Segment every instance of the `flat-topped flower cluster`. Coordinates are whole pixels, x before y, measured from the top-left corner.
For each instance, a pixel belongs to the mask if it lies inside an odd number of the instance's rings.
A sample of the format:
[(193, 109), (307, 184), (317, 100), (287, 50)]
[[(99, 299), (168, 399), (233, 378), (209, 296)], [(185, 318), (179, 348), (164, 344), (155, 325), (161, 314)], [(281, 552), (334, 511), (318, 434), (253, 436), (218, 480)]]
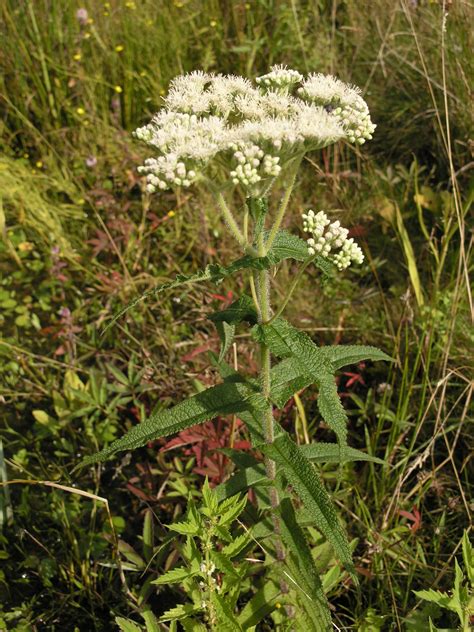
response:
[(372, 137), (375, 126), (371, 121), (367, 106), (358, 89), (348, 85), (331, 76), (312, 74), (305, 78), (297, 71), (281, 66), (273, 66), (269, 73), (256, 79), (256, 86), (241, 76), (211, 74), (198, 71), (175, 78), (164, 101), (164, 107), (155, 115), (150, 124), (136, 130), (136, 136), (156, 149), (157, 156), (146, 160), (140, 171), (147, 175), (147, 187), (150, 192), (175, 186), (189, 186), (196, 181), (204, 181), (215, 187), (241, 184), (248, 195), (261, 195), (292, 159), (342, 139), (361, 144)]

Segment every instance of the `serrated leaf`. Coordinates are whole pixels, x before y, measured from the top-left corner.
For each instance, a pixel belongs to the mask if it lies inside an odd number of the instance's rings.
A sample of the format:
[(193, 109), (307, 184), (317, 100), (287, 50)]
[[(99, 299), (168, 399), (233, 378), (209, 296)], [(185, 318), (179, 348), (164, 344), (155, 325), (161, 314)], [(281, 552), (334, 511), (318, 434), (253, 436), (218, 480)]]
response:
[(301, 528), (296, 519), (294, 509), (290, 499), (286, 498), (281, 501), (279, 510), (281, 521), (281, 533), (283, 540), (287, 547), (288, 555), (294, 557), (299, 570), (299, 581), (304, 583), (301, 587), (302, 591), (298, 591), (304, 608), (315, 624), (322, 630), (331, 628), (331, 618), (328, 603), (325, 597), (318, 571), (315, 566), (311, 551)]
[(238, 620), (244, 630), (254, 627), (272, 612), (275, 608), (276, 601), (281, 592), (280, 588), (272, 581), (265, 581), (264, 586), (258, 591), (255, 594), (245, 606), (238, 616)]
[(258, 392), (256, 387), (247, 382), (230, 379), (221, 384), (210, 388), (184, 401), (169, 409), (152, 414), (149, 418), (131, 429), (126, 435), (116, 440), (109, 446), (94, 455), (85, 458), (82, 462), (82, 466), (105, 460), (119, 451), (135, 449), (144, 445), (153, 440), (170, 435), (192, 426), (214, 418), (218, 415), (241, 414), (247, 411), (253, 414), (265, 409), (265, 402), (263, 398)]
[(102, 331), (102, 335), (106, 333), (122, 316), (141, 302), (151, 297), (157, 296), (167, 290), (175, 289), (180, 286), (193, 284), (208, 281), (217, 284), (221, 283), (225, 278), (235, 273), (245, 269), (253, 269), (258, 270), (267, 269), (272, 265), (272, 261), (267, 257), (254, 257), (246, 255), (226, 266), (221, 265), (216, 263), (208, 264), (205, 269), (188, 275), (180, 274), (172, 281), (158, 285), (140, 295), (130, 302), (117, 313)]
[(462, 551), (464, 567), (466, 571), (467, 576), (472, 587), (474, 590), (474, 548), (471, 543), (469, 539), (468, 531), (466, 529), (463, 534), (462, 543)]
[(226, 512), (222, 514), (219, 520), (219, 526), (227, 526), (231, 524), (242, 512), (247, 504), (247, 499), (244, 495), (240, 500), (236, 498), (234, 506), (230, 507)]
[(157, 619), (151, 610), (147, 610), (140, 613), (145, 622), (147, 632), (160, 632), (160, 627)]
[(222, 322), (226, 322), (230, 324), (236, 324), (245, 321), (255, 324), (257, 321), (257, 314), (253, 300), (253, 299), (243, 294), (239, 299), (226, 308), (222, 310), (212, 313), (208, 318), (215, 323)]
[(287, 479), (303, 502), (306, 508), (312, 515), (318, 528), (321, 532), (332, 545), (335, 553), (347, 570), (355, 577), (349, 544), (346, 536), (338, 520), (336, 512), (329, 496), (322, 484), (313, 466), (287, 433), (282, 433), (273, 443), (260, 446), (260, 449), (282, 469)]
[(121, 617), (115, 617), (115, 621), (119, 627), (122, 632), (141, 632), (142, 628), (134, 622), (128, 619)]
[(230, 559), (238, 555), (241, 551), (245, 549), (251, 541), (251, 529), (234, 538), (232, 542), (223, 547), (222, 552), (224, 554)]
[(237, 572), (229, 558), (222, 552), (216, 551), (211, 551), (210, 555), (212, 561), (215, 565), (218, 570), (230, 576), (239, 577)]
[(203, 609), (190, 604), (181, 604), (177, 606), (170, 609), (160, 616), (159, 621), (163, 622), (168, 621), (179, 620), (187, 617), (202, 610)]
[(211, 602), (214, 607), (217, 617), (217, 630), (224, 632), (243, 632), (242, 628), (240, 624), (227, 603), (226, 600), (215, 592), (211, 592)]
[(184, 521), (180, 522), (174, 523), (168, 526), (169, 529), (178, 533), (185, 535), (197, 535), (199, 532), (199, 527), (189, 522)]
[(347, 424), (348, 418), (337, 391), (337, 384), (334, 375), (328, 374), (320, 376), (317, 382), (319, 391), (317, 401), (318, 408), (323, 418), (332, 430), (336, 433), (341, 447), (345, 449), (347, 442)]
[(392, 358), (378, 348), (372, 346), (354, 345), (332, 345), (319, 348), (320, 352), (330, 361), (334, 369), (337, 370), (348, 365), (358, 363), (365, 360), (380, 361), (385, 361), (394, 362)]
[(186, 567), (180, 567), (168, 571), (156, 579), (152, 581), (152, 584), (159, 585), (168, 584), (179, 583), (197, 574)]
[(256, 466), (244, 469), (237, 472), (227, 481), (217, 486), (215, 489), (219, 502), (242, 491), (259, 484), (268, 482), (268, 477), (266, 473), (264, 465), (262, 464)]
[(221, 362), (231, 347), (234, 339), (235, 333), (235, 325), (227, 323), (225, 320), (221, 322), (216, 322), (215, 325), (217, 331), (221, 342), (221, 346), (218, 361)]
[(329, 443), (320, 442), (299, 446), (302, 453), (311, 461), (315, 463), (334, 463), (354, 461), (368, 461), (380, 464), (384, 464), (383, 460), (351, 447), (347, 446), (341, 451), (340, 446), (334, 443)]

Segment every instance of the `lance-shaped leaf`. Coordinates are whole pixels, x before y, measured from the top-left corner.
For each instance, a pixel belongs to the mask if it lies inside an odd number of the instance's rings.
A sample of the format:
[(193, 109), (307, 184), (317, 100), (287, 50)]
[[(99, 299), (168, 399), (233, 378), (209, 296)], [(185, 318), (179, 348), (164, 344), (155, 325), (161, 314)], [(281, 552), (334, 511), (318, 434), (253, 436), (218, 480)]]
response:
[(257, 322), (257, 314), (254, 303), (252, 298), (246, 295), (242, 295), (238, 300), (234, 302), (228, 307), (222, 310), (212, 313), (208, 318), (215, 323), (225, 322), (231, 325), (236, 325), (244, 321), (254, 324)]
[(220, 362), (222, 361), (232, 345), (234, 339), (235, 333), (235, 325), (227, 323), (226, 321), (216, 323), (216, 328), (221, 342), (221, 346), (218, 361)]
[(351, 447), (347, 446), (341, 453), (339, 444), (319, 442), (299, 446), (301, 451), (307, 459), (314, 463), (335, 463), (357, 461), (368, 461), (380, 464), (384, 464), (383, 460)]
[(372, 346), (356, 345), (332, 345), (319, 348), (320, 353), (331, 362), (335, 371), (347, 365), (358, 363), (365, 360), (380, 361), (393, 361), (393, 359), (385, 353), (377, 348)]
[(287, 547), (287, 555), (297, 563), (289, 566), (289, 570), (295, 572), (295, 566), (297, 570), (296, 584), (298, 596), (309, 617), (312, 619), (315, 629), (322, 630), (330, 629), (331, 619), (328, 603), (324, 594), (322, 584), (304, 533), (297, 521), (291, 499), (285, 498), (281, 502), (279, 509), (281, 520), (281, 533), (283, 540)]
[(152, 414), (147, 420), (135, 426), (125, 435), (117, 440), (97, 454), (87, 457), (83, 460), (82, 465), (103, 461), (117, 452), (125, 450), (131, 450), (145, 445), (150, 441), (173, 434), (189, 427), (214, 418), (219, 415), (237, 414), (240, 416), (245, 413), (253, 420), (252, 424), (258, 427), (259, 421), (259, 414), (265, 407), (265, 401), (258, 391), (257, 387), (247, 382), (239, 381), (238, 376), (230, 376), (224, 383), (208, 389), (178, 404), (170, 409), (162, 410)]
[[(266, 325), (257, 325), (252, 328), (252, 334), (255, 339), (266, 344), (274, 354), (282, 358), (291, 358), (293, 362), (293, 376), (288, 376), (293, 386), (306, 383), (309, 376), (318, 386), (320, 391), (318, 401), (320, 411), (324, 419), (331, 429), (335, 432), (342, 447), (346, 445), (347, 430), (346, 425), (347, 417), (338, 396), (331, 364), (307, 334), (297, 330), (283, 318), (277, 318), (272, 322)], [(275, 381), (275, 371), (271, 378)]]
[(303, 502), (306, 508), (312, 515), (318, 528), (331, 544), (336, 554), (344, 566), (350, 573), (354, 575), (354, 568), (352, 563), (350, 547), (343, 529), (340, 524), (334, 507), (313, 466), (287, 433), (282, 433), (273, 443), (260, 446), (261, 450), (276, 463)]

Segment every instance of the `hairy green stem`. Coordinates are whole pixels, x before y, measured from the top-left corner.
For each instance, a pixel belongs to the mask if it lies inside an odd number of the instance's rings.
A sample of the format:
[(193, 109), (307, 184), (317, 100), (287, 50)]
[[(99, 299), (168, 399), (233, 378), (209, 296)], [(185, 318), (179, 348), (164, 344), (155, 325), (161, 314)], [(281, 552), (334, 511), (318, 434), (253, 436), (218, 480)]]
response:
[[(273, 443), (274, 439), (274, 427), (273, 408), (270, 400), (271, 378), (271, 360), (269, 347), (265, 343), (260, 343), (260, 361), (262, 392), (267, 404), (263, 419), (263, 426), (265, 442), (269, 444)], [(276, 510), (279, 505), (279, 499), (278, 492), (275, 486), (276, 470), (276, 466), (274, 461), (266, 457), (265, 460), (265, 467), (267, 475), (272, 483), (270, 489), (270, 502), (273, 510), (272, 517), (276, 538), (275, 547), (278, 560), (283, 560), (285, 556), (280, 534), (281, 532), (279, 519)], [(258, 272), (258, 283), (257, 287), (259, 308), (259, 317), (261, 322), (265, 322), (269, 320), (271, 311), (270, 304), (270, 276), (268, 270), (262, 270)], [(259, 256), (264, 256), (265, 246), (262, 232), (258, 239), (258, 252)]]
[(275, 314), (271, 316), (269, 320), (262, 322), (265, 324), (269, 324), (273, 322), (277, 318), (280, 316), (286, 307), (304, 272), (306, 268), (309, 264), (311, 260), (304, 263), (297, 273), (281, 305)]
[(223, 193), (218, 192), (216, 196), (217, 202), (225, 221), (227, 224), (232, 234), (241, 246), (244, 251), (247, 245), (247, 241), (244, 235), (240, 229), (237, 223), (222, 194)]
[(301, 159), (298, 158), (292, 172), (289, 184), (281, 201), (276, 218), (266, 241), (262, 256), (266, 255), (271, 248), (279, 230), (289, 202), (293, 189)]

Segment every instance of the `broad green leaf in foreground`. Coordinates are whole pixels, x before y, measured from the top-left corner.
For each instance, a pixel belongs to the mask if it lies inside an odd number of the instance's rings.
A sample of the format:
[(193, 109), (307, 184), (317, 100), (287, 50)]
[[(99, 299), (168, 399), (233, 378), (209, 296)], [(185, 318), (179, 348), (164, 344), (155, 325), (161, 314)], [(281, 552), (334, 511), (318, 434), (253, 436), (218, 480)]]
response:
[(348, 571), (354, 576), (354, 571), (349, 544), (343, 529), (340, 524), (333, 505), (329, 496), (322, 484), (313, 466), (287, 433), (281, 433), (273, 444), (261, 445), (260, 449), (279, 466), (294, 489), (303, 502), (306, 508), (312, 515), (318, 528), (321, 532), (332, 545), (337, 556)]
[(289, 566), (290, 572), (296, 575), (297, 593), (308, 615), (312, 620), (317, 629), (324, 630), (328, 629), (331, 624), (331, 617), (327, 601), (324, 594), (321, 581), (303, 531), (297, 521), (291, 499), (285, 498), (281, 502), (279, 510), (281, 521), (281, 533), (283, 540), (287, 546), (288, 561), (294, 560), (295, 564)]
[(126, 434), (101, 451), (84, 459), (82, 465), (103, 461), (117, 452), (125, 450), (131, 450), (145, 445), (150, 441), (173, 434), (189, 427), (214, 418), (218, 415), (237, 414), (247, 414), (258, 419), (258, 415), (265, 407), (265, 400), (250, 383), (240, 381), (230, 378), (221, 384), (208, 389), (186, 400), (167, 410), (162, 410), (152, 414), (147, 420), (135, 426)]

